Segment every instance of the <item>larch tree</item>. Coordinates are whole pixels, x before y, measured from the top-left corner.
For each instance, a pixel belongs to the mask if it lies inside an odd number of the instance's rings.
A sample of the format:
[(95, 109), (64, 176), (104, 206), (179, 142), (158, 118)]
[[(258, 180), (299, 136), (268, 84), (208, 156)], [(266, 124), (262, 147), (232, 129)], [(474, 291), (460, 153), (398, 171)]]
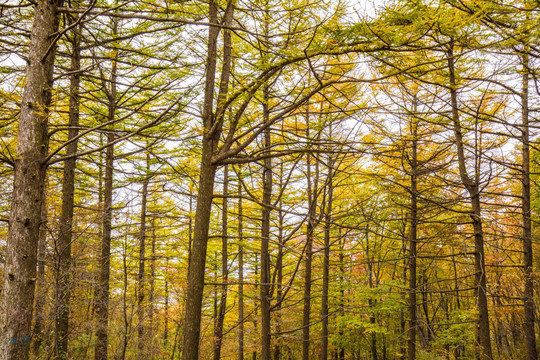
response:
[(10, 217), (10, 223), (2, 292), (2, 336), (0, 350), (1, 359), (28, 359), (36, 274), (37, 255), (42, 206), (44, 199), (44, 189), (48, 143), (47, 126), (51, 103), (53, 80), (53, 71), (58, 37), (54, 35), (58, 30), (59, 16), (57, 9), (62, 3), (61, 1), (36, 1), (32, 31), (27, 59), (26, 80), (21, 105), (18, 129), (17, 150)]

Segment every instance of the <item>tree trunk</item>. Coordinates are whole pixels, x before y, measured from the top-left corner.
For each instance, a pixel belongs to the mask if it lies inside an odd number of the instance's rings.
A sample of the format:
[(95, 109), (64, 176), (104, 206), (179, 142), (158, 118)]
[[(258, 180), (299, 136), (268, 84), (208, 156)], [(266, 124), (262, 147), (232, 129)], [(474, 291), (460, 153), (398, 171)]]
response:
[[(71, 249), (73, 226), (76, 158), (74, 156), (77, 151), (77, 140), (79, 121), (79, 109), (80, 97), (79, 93), (80, 81), (80, 27), (73, 32), (71, 62), (69, 116), (69, 129), (67, 150), (66, 155), (73, 156), (64, 161), (62, 192), (62, 207), (59, 227), (60, 231), (58, 238), (56, 251), (57, 257), (56, 270), (57, 274), (56, 295), (56, 322), (55, 341), (56, 355), (58, 359), (68, 359), (68, 351), (69, 319), (72, 275), (71, 262)], [(73, 18), (70, 23), (74, 22)]]
[[(344, 262), (345, 258), (344, 253), (344, 241), (340, 228), (339, 239), (339, 275), (340, 292), (339, 301), (339, 309), (340, 317), (343, 319), (345, 315), (345, 290), (344, 286), (345, 276), (344, 277), (345, 271)], [(345, 360), (345, 349), (341, 343), (338, 347), (337, 355), (338, 360)], [(339, 330), (339, 335), (341, 339), (344, 334), (343, 327), (344, 326), (340, 325)]]
[(155, 314), (155, 293), (156, 271), (156, 226), (155, 222), (156, 218), (153, 214), (151, 220), (152, 231), (151, 252), (150, 278), (149, 301), (149, 312), (148, 316), (149, 320), (149, 331), (150, 359), (154, 360), (156, 353), (156, 348), (155, 337), (156, 333)]
[[(412, 137), (410, 169), (411, 211), (411, 217), (410, 219), (411, 225), (409, 237), (409, 302), (408, 307), (409, 319), (408, 332), (409, 336), (408, 343), (408, 360), (416, 360), (416, 342), (417, 316), (417, 261), (416, 263), (417, 251), (418, 201), (417, 179), (418, 165), (418, 153), (417, 148), (418, 144), (417, 133), (417, 122), (414, 118), (410, 128)], [(415, 98), (414, 109), (416, 113), (416, 100)]]
[[(278, 251), (275, 268), (276, 276), (276, 303), (275, 307), (276, 315), (276, 331), (279, 335), (281, 331), (281, 312), (280, 314), (283, 294), (283, 264), (284, 246), (285, 246), (283, 233), (284, 225), (283, 205), (280, 198), (278, 208)], [(274, 360), (281, 360), (282, 356), (282, 342), (280, 337), (278, 336), (274, 351)], [(280, 165), (280, 189), (283, 189), (283, 162)]]
[(145, 271), (146, 249), (146, 229), (147, 203), (149, 179), (150, 161), (150, 155), (147, 151), (146, 158), (146, 170), (142, 186), (140, 227), (139, 240), (139, 261), (137, 291), (137, 305), (138, 327), (138, 359), (142, 360), (146, 359), (148, 355), (146, 352), (148, 341), (145, 320), (146, 320), (144, 298), (145, 300), (146, 282)]
[(244, 257), (243, 234), (243, 218), (242, 195), (242, 185), (239, 178), (238, 189), (238, 239), (239, 243), (238, 264), (238, 279), (239, 283), (238, 294), (238, 320), (239, 324), (238, 329), (238, 360), (244, 360), (244, 285)]
[[(258, 263), (259, 265), (258, 253), (255, 253), (255, 266), (254, 273), (255, 289), (255, 293), (257, 293), (258, 289), (257, 280), (261, 281), (257, 278), (259, 274), (259, 268)], [(254, 309), (253, 312), (254, 314), (253, 319), (254, 333), (257, 333), (258, 329), (258, 304), (255, 300), (253, 305)], [(252, 358), (253, 360), (257, 360), (257, 349), (255, 346), (252, 352)]]
[(522, 196), (522, 217), (523, 233), (522, 237), (524, 257), (524, 276), (525, 280), (524, 289), (524, 311), (525, 319), (524, 323), (527, 354), (527, 360), (538, 360), (535, 331), (535, 314), (534, 291), (533, 256), (531, 215), (531, 196), (530, 173), (530, 150), (529, 127), (529, 109), (528, 102), (529, 92), (528, 88), (529, 78), (529, 64), (528, 45), (522, 57), (522, 63), (523, 65), (521, 103), (522, 113)]
[[(368, 284), (370, 289), (375, 289), (375, 284), (373, 280), (374, 271), (373, 268), (373, 259), (371, 255), (371, 252), (369, 236), (369, 229), (366, 230), (366, 255), (368, 271)], [(371, 356), (372, 360), (378, 360), (377, 345), (377, 341), (376, 334), (374, 331), (371, 335)], [(371, 324), (376, 325), (376, 320), (374, 312), (375, 311), (374, 306), (375, 304), (371, 296), (368, 300), (368, 304), (370, 315), (369, 319)]]
[(46, 165), (45, 160), (48, 150), (48, 138), (47, 129), (53, 79), (53, 71), (56, 48), (54, 42), (59, 22), (57, 7), (61, 5), (61, 1), (38, 0), (36, 6), (27, 63), (25, 86), (23, 93), (18, 127), (17, 150), (11, 207), (2, 292), (3, 297), (1, 342), (0, 347), (0, 359), (27, 360), (29, 353), (30, 337), (35, 287), (39, 231), (42, 220), (41, 215), (44, 192)]
[[(102, 237), (101, 243), (99, 263), (99, 271), (95, 295), (96, 331), (96, 337), (95, 360), (107, 360), (108, 356), (109, 287), (110, 269), (112, 210), (113, 175), (114, 165), (114, 148), (113, 143), (115, 138), (114, 133), (111, 131), (107, 133), (107, 145), (105, 159), (105, 170), (103, 204)], [(108, 121), (111, 122), (115, 119), (116, 101), (116, 93), (117, 65), (116, 60), (113, 60), (110, 84), (110, 89), (108, 93), (109, 99), (109, 108)], [(115, 34), (116, 32), (116, 23), (115, 25)]]
[(227, 284), (228, 278), (228, 215), (227, 210), (228, 202), (227, 204), (228, 188), (228, 166), (224, 166), (223, 194), (222, 213), (222, 284), (223, 282), (218, 315), (214, 335), (214, 360), (219, 360), (221, 356), (221, 349), (223, 337), (223, 328), (226, 309), (227, 293), (228, 288)]
[[(223, 44), (224, 48), (223, 63), (218, 99), (218, 105), (215, 115), (213, 111), (213, 103), (216, 72), (217, 46), (219, 26), (210, 26), (207, 57), (203, 112), (203, 126), (205, 130), (202, 141), (202, 150), (200, 170), (199, 190), (197, 199), (191, 258), (188, 273), (188, 284), (186, 304), (185, 324), (183, 348), (183, 360), (197, 360), (199, 351), (200, 326), (204, 283), (204, 278), (209, 226), (216, 169), (216, 164), (212, 163), (212, 158), (216, 151), (220, 137), (223, 112), (223, 106), (228, 90), (231, 61), (231, 34), (229, 29), (225, 31)], [(218, 24), (218, 4), (214, 1), (210, 1), (209, 12), (209, 23)], [(223, 25), (227, 27), (231, 25), (234, 11), (233, 1), (229, 1), (225, 12)]]
[(453, 48), (453, 43), (451, 43), (448, 53), (449, 75), (453, 125), (458, 158), (458, 164), (461, 181), (469, 194), (472, 210), (470, 215), (473, 223), (475, 254), (475, 284), (477, 300), (478, 319), (477, 323), (476, 340), (479, 347), (478, 352), (478, 358), (482, 360), (489, 360), (493, 359), (490, 337), (489, 314), (488, 309), (486, 284), (487, 286), (484, 247), (484, 238), (481, 213), (480, 190), (478, 180), (470, 178), (468, 174), (465, 159), (462, 130), (459, 118), (459, 112), (457, 100), (457, 90), (455, 72), (455, 62)]
[(329, 319), (328, 297), (329, 293), (329, 281), (330, 259), (330, 235), (332, 215), (333, 185), (333, 161), (329, 155), (328, 164), (327, 198), (327, 201), (325, 214), (324, 235), (324, 248), (323, 271), (323, 280), (321, 306), (322, 329), (321, 336), (321, 351), (320, 360), (328, 360), (328, 339), (329, 333), (328, 329)]
[[(261, 350), (261, 356), (262, 360), (271, 360), (271, 336), (270, 299), (271, 295), (270, 290), (270, 256), (269, 252), (270, 230), (271, 197), (272, 193), (272, 180), (273, 174), (271, 157), (267, 156), (264, 161), (263, 180), (263, 203), (261, 229), (261, 285), (260, 290), (261, 312), (261, 339), (262, 343)], [(269, 101), (269, 89), (266, 83), (263, 90), (263, 113), (265, 124), (268, 120), (269, 116), (268, 99)], [(264, 153), (268, 155), (270, 151), (271, 143), (271, 135), (268, 127), (264, 132)]]
[[(308, 207), (308, 215), (306, 230), (306, 244), (304, 268), (304, 285), (303, 308), (302, 337), (302, 356), (303, 360), (309, 360), (310, 356), (309, 350), (310, 346), (310, 323), (311, 301), (312, 269), (312, 262), (313, 250), (312, 252), (316, 204), (315, 194), (316, 192), (317, 182), (312, 183), (311, 174), (311, 156), (308, 152), (307, 157), (307, 179)], [(309, 142), (309, 119), (306, 119), (306, 137)], [(318, 170), (315, 175), (318, 176)]]

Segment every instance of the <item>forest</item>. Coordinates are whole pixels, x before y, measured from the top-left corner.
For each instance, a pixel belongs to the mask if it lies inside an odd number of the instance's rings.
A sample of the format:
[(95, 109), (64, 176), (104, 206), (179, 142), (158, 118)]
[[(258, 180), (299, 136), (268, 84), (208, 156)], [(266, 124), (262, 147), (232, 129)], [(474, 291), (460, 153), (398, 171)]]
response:
[(0, 359), (189, 360), (452, 360), (538, 360), (540, 253), (540, 78), (540, 2), (534, 0), (248, 0), (0, 0)]

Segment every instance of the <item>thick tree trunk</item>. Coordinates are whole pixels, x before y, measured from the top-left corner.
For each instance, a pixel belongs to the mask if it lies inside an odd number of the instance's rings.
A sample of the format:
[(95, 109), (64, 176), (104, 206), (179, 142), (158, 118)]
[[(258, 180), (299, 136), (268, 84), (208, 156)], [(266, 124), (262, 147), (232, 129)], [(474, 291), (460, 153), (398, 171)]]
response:
[[(102, 237), (101, 242), (97, 285), (95, 291), (96, 336), (95, 360), (107, 360), (108, 356), (108, 332), (109, 310), (109, 294), (110, 260), (111, 244), (112, 210), (113, 176), (114, 164), (114, 148), (113, 144), (115, 137), (113, 132), (107, 133), (107, 145), (105, 159), (105, 172), (103, 202)], [(117, 65), (114, 59), (112, 66), (112, 73), (110, 82), (109, 99), (109, 108), (108, 121), (111, 122), (115, 119), (116, 101), (116, 93)]]
[(212, 205), (213, 191), (216, 168), (211, 162), (211, 157), (213, 145), (213, 139), (209, 139), (205, 136), (203, 140), (203, 156), (201, 160), (199, 190), (197, 197), (196, 213), (190, 264), (188, 272), (188, 284), (186, 304), (185, 324), (183, 348), (183, 360), (198, 360), (201, 314), (207, 246), (211, 207)]
[(222, 288), (218, 315), (214, 335), (214, 360), (219, 360), (221, 356), (221, 349), (223, 338), (223, 330), (226, 308), (228, 285), (227, 287), (228, 275), (228, 207), (227, 199), (228, 193), (228, 166), (224, 166), (223, 194), (222, 213), (222, 254), (221, 252), (222, 260)]
[(59, 15), (57, 9), (63, 2), (55, 0), (38, 0), (36, 5), (27, 63), (25, 86), (21, 103), (21, 110), (19, 120), (13, 194), (12, 198), (2, 292), (2, 304), (0, 360), (24, 360), (28, 358), (35, 287), (38, 244), (44, 189), (46, 166), (45, 160), (48, 150), (48, 138), (47, 129), (53, 79), (53, 70), (55, 54), (54, 34), (58, 31)]
[(78, 134), (80, 97), (79, 93), (80, 81), (80, 28), (73, 30), (71, 62), (70, 89), (69, 114), (69, 129), (67, 150), (66, 155), (73, 156), (64, 161), (62, 192), (62, 207), (59, 228), (60, 232), (58, 237), (56, 253), (57, 257), (56, 270), (57, 274), (56, 295), (56, 322), (55, 341), (56, 355), (58, 359), (68, 359), (68, 344), (71, 286), (72, 280), (71, 257), (71, 247), (73, 232), (74, 196), (76, 160), (75, 156), (78, 143), (76, 138)]
[[(231, 62), (231, 30), (225, 30), (224, 41), (223, 64), (219, 89), (217, 111), (213, 113), (213, 105), (216, 71), (217, 49), (217, 43), (219, 32), (219, 26), (210, 26), (206, 66), (206, 73), (202, 121), (205, 132), (202, 141), (202, 150), (200, 170), (199, 189), (197, 199), (192, 249), (188, 273), (188, 284), (186, 305), (184, 339), (183, 346), (183, 360), (197, 360), (199, 351), (200, 326), (204, 283), (204, 278), (209, 227), (216, 169), (216, 164), (212, 163), (212, 158), (216, 151), (220, 136), (223, 117), (223, 107), (228, 91)], [(209, 12), (209, 23), (218, 24), (218, 4), (214, 1), (210, 1)], [(231, 25), (234, 11), (233, 1), (229, 1), (225, 12), (223, 24), (226, 27)]]
[(530, 173), (530, 150), (529, 127), (529, 107), (528, 103), (529, 93), (529, 64), (528, 47), (522, 58), (523, 65), (521, 102), (522, 114), (522, 158), (522, 219), (523, 233), (522, 237), (524, 257), (524, 276), (525, 280), (524, 289), (524, 315), (525, 319), (524, 323), (527, 354), (527, 360), (538, 360), (538, 354), (536, 345), (535, 324), (534, 282), (533, 265), (532, 229), (531, 216), (531, 196)]
[(473, 179), (468, 175), (465, 158), (462, 130), (459, 118), (459, 112), (457, 100), (457, 89), (455, 71), (455, 62), (453, 48), (453, 44), (451, 44), (448, 54), (450, 89), (452, 112), (452, 118), (454, 130), (455, 142), (457, 150), (459, 171), (462, 182), (469, 194), (472, 210), (470, 215), (473, 223), (475, 254), (475, 284), (477, 300), (478, 319), (477, 323), (476, 340), (479, 347), (478, 352), (478, 358), (482, 360), (489, 360), (493, 359), (490, 335), (489, 315), (487, 297), (487, 287), (484, 246), (484, 238), (481, 214), (480, 187), (477, 179)]

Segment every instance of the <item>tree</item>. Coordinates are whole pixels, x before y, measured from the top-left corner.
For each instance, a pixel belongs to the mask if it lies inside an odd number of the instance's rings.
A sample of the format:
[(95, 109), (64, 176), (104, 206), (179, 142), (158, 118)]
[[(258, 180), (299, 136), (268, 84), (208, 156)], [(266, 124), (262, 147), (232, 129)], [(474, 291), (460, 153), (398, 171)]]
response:
[(26, 83), (22, 99), (18, 134), (13, 195), (11, 206), (10, 225), (2, 292), (3, 296), (2, 317), (3, 328), (0, 353), (3, 359), (27, 359), (29, 347), (35, 284), (36, 280), (37, 248), (42, 208), (46, 167), (46, 158), (48, 146), (47, 121), (51, 103), (51, 93), (53, 82), (53, 70), (57, 37), (52, 35), (57, 32), (59, 24), (58, 1), (37, 1), (36, 6), (28, 56), (28, 64), (26, 72)]

